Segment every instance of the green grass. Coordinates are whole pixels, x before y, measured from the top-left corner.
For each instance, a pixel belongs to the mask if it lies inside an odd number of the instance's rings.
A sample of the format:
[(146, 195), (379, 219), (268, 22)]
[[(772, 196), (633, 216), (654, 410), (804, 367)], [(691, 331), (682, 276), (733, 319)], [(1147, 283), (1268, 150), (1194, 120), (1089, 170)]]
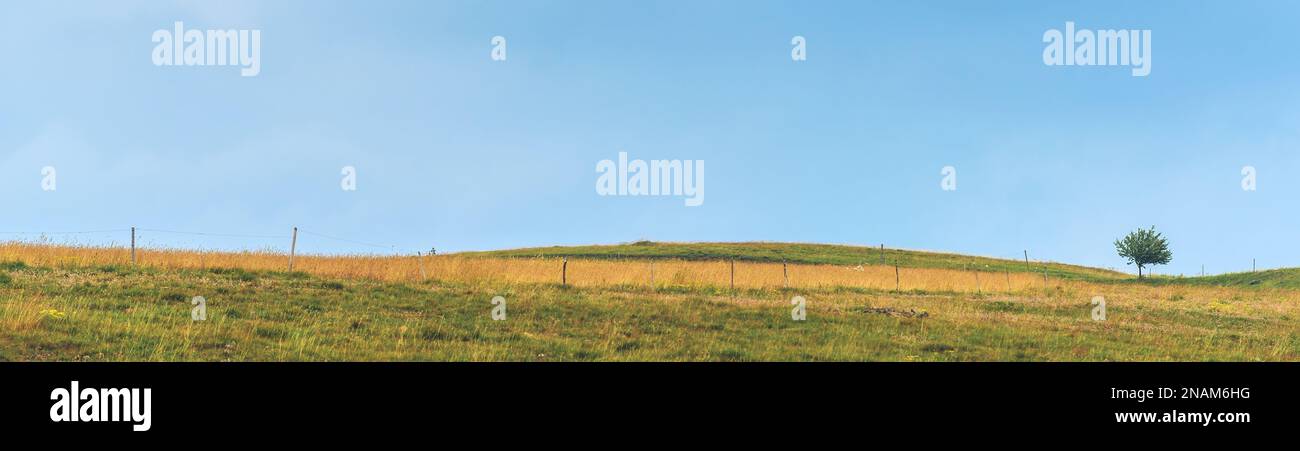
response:
[[(123, 266), (57, 267), (0, 266), (8, 281), (0, 284), (0, 360), (38, 361), (163, 360), (237, 361), (262, 360), (563, 360), (696, 360), (719, 361), (781, 360), (1014, 361), (1070, 360), (1300, 360), (1300, 317), (1281, 291), (1239, 290), (1228, 300), (1188, 285), (1082, 282), (1006, 295), (879, 291), (866, 289), (748, 290), (734, 294), (713, 288), (653, 291), (636, 287), (571, 288), (550, 284), (457, 284), (437, 282), (411, 284), (323, 278), (300, 273), (232, 269), (166, 270)], [(1108, 321), (1091, 321), (1089, 298), (1101, 294), (1109, 300)], [(798, 294), (808, 299), (808, 321), (790, 320), (791, 296)], [(208, 321), (192, 321), (190, 299), (206, 297)], [(492, 296), (508, 299), (507, 320), (491, 320)]]
[(1143, 283), (1176, 285), (1234, 287), (1245, 288), (1265, 288), (1300, 289), (1300, 268), (1285, 268), (1252, 272), (1232, 273), (1200, 277), (1182, 277), (1160, 276), (1151, 278)]
[(750, 243), (665, 243), (641, 241), (636, 243), (615, 245), (561, 246), (463, 253), (462, 255), (513, 258), (558, 257), (621, 259), (668, 259), (701, 260), (735, 259), (740, 261), (777, 262), (786, 261), (790, 263), (845, 265), (876, 264), (897, 264), (902, 267), (956, 269), (977, 269), (1000, 272), (1004, 271), (1041, 273), (1045, 269), (1050, 277), (1083, 280), (1106, 280), (1132, 277), (1124, 273), (1089, 267), (1050, 262), (1044, 263), (1033, 261), (1028, 265), (1022, 260), (1002, 259), (954, 254), (884, 248), (840, 245), (754, 242)]

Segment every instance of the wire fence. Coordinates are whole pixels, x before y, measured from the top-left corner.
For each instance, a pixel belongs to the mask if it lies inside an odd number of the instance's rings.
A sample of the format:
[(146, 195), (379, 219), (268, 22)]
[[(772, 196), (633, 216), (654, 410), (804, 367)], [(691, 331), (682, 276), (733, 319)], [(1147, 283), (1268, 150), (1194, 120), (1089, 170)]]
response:
[(200, 236), (227, 237), (244, 238), (288, 239), (291, 237), (282, 235), (264, 235), (244, 234), (222, 233), (180, 231), (159, 229), (137, 228), (137, 231), (151, 232), (173, 234)]
[[(862, 273), (867, 266), (873, 272), (876, 288), (904, 291), (910, 287), (943, 285), (945, 281), (919, 281), (920, 277), (964, 280), (963, 284), (973, 283), (974, 292), (1011, 290), (1015, 287), (1035, 285), (1047, 290), (1053, 279), (1059, 284), (1072, 276), (1064, 270), (1044, 261), (1031, 261), (1026, 250), (1005, 261), (1000, 269), (978, 264), (955, 268), (928, 268), (951, 271), (945, 274), (925, 274), (926, 266), (909, 265), (898, 249), (888, 249), (883, 245), (869, 247), (870, 251), (856, 267), (848, 267)], [(247, 240), (281, 240), (288, 245), (287, 269), (292, 271), (299, 241), (298, 235), (385, 252), (360, 255), (388, 257), (415, 257), (415, 266), (404, 272), (425, 281), (434, 269), (423, 257), (433, 254), (419, 251), (404, 251), (396, 245), (356, 239), (295, 227), (289, 234), (259, 234), (133, 227), (127, 228), (63, 231), (0, 231), (0, 236), (35, 237), (75, 236), (120, 234), (124, 240), (117, 246), (88, 245), (93, 247), (130, 248), (129, 260), (132, 265), (137, 263), (137, 251), (181, 250), (169, 247), (147, 247), (138, 242), (142, 233)], [(652, 287), (671, 283), (674, 274), (668, 265), (661, 264), (656, 282), (656, 260), (665, 258), (652, 256), (645, 271), (630, 268), (600, 268), (600, 282), (628, 279), (644, 279)], [(797, 285), (796, 278), (803, 282), (814, 280), (839, 281), (842, 277), (813, 276), (804, 269), (792, 270), (784, 260), (766, 263), (777, 266), (757, 268), (749, 261), (741, 260), (745, 265), (742, 272), (765, 271), (772, 273), (762, 277), (774, 281), (759, 283), (790, 287)], [(709, 259), (725, 266), (702, 270), (709, 274), (707, 278), (734, 290), (737, 286), (737, 262), (732, 256)], [(570, 256), (550, 255), (556, 260), (555, 279), (563, 285), (571, 285), (574, 281), (570, 272)], [(579, 278), (584, 275), (594, 262), (583, 262), (577, 267)], [(743, 285), (752, 286), (755, 282), (751, 274), (741, 274)], [(612, 274), (629, 271), (647, 273), (639, 276)], [(1010, 270), (1007, 262), (1019, 265), (1023, 262), (1023, 270)], [(532, 273), (544, 272), (539, 268), (513, 268)], [(499, 274), (511, 270), (503, 268), (484, 272)], [(1038, 280), (1012, 280), (1030, 276)], [(271, 250), (269, 254), (278, 254), (280, 250)], [(800, 266), (812, 266), (817, 264), (804, 263)], [(215, 251), (200, 249), (199, 253)]]
[[(437, 261), (426, 259), (429, 255), (419, 251), (402, 252), (397, 246), (296, 227), (287, 234), (261, 234), (140, 227), (52, 232), (41, 231), (21, 232), (5, 231), (0, 234), (30, 237), (72, 236), (119, 233), (123, 243), (116, 246), (87, 246), (110, 249), (120, 253), (89, 256), (74, 248), (53, 257), (54, 261), (115, 261), (123, 263), (186, 267), (190, 266), (229, 265), (252, 268), (297, 270), (336, 275), (361, 275), (375, 278), (429, 280), (431, 273), (435, 277), (477, 277), (525, 282), (549, 281), (567, 285), (616, 284), (661, 287), (689, 285), (710, 285), (733, 290), (755, 286), (788, 288), (847, 284), (900, 291), (912, 289), (973, 285), (970, 291), (1001, 291), (1041, 284), (1046, 289), (1048, 282), (1047, 274), (1001, 274), (977, 268), (945, 269), (908, 268), (893, 255), (894, 250), (880, 247), (879, 265), (873, 248), (870, 257), (853, 269), (807, 263), (791, 265), (784, 261), (766, 262), (737, 261), (732, 257), (674, 263), (661, 258), (637, 263), (619, 258), (611, 260), (555, 255), (542, 260), (510, 258), (489, 262), (474, 262), (464, 259)], [(198, 250), (142, 245), (140, 238), (146, 234), (156, 234), (259, 241), (276, 240), (288, 245), (287, 257), (277, 250), (257, 255), (238, 254), (220, 255), (229, 251)], [(325, 257), (297, 254), (300, 237), (385, 251), (381, 253)]]
[[(290, 253), (295, 253), (296, 237), (292, 234), (259, 234), (179, 230), (141, 227), (105, 229), (74, 231), (0, 231), (0, 236), (31, 237), (45, 238), (63, 236), (122, 234), (124, 239), (129, 238), (133, 249), (136, 244), (140, 232), (160, 234), (202, 237), (266, 240), (284, 240), (290, 244)], [(335, 242), (348, 244), (373, 249), (382, 249), (388, 251), (394, 255), (402, 254), (399, 246), (390, 244), (380, 244), (372, 242), (340, 237), (335, 235), (322, 233), (299, 228), (293, 228), (295, 233), (299, 232), (303, 234)]]
[(113, 233), (128, 232), (132, 229), (114, 229), (100, 230), (82, 231), (60, 232), (11, 232), (13, 231), (0, 232), (0, 235), (67, 235), (90, 234)]

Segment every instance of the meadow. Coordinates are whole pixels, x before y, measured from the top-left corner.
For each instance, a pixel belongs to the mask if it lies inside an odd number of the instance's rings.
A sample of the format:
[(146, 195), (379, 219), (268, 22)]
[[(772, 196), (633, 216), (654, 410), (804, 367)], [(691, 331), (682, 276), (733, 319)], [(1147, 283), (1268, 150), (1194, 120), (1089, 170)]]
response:
[[(439, 256), (296, 256), (294, 272), (287, 271), (287, 255), (270, 252), (198, 252), (183, 250), (140, 250), (133, 266), (127, 249), (0, 243), (0, 361), (235, 361), (336, 360), (569, 361), (573, 360), (766, 361), (886, 360), (891, 361), (1283, 361), (1300, 360), (1300, 292), (1293, 288), (1290, 270), (1196, 278), (1157, 277), (1139, 282), (1125, 274), (1079, 266), (888, 249), (773, 243), (635, 244), (570, 248), (546, 248)], [(193, 296), (206, 298), (207, 320), (191, 320)], [(792, 320), (792, 297), (806, 298), (807, 320)], [(505, 320), (493, 320), (491, 298), (507, 299)], [(1093, 320), (1093, 297), (1106, 299), (1106, 319)]]

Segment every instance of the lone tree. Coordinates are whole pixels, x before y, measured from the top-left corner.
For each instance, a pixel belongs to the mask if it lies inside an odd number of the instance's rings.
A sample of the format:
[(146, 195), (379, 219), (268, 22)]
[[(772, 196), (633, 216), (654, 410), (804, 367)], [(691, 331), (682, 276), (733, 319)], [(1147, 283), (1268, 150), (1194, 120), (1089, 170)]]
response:
[(1139, 279), (1142, 279), (1142, 268), (1147, 265), (1168, 264), (1173, 257), (1168, 247), (1167, 240), (1152, 227), (1149, 229), (1139, 229), (1130, 233), (1122, 239), (1115, 242), (1116, 249), (1119, 255), (1128, 260), (1128, 264), (1133, 264), (1137, 266)]

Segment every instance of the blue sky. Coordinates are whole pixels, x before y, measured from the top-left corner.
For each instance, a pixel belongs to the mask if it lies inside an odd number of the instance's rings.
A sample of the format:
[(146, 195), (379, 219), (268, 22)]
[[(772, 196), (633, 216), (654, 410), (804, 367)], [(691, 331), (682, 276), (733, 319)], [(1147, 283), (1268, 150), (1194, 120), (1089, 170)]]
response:
[[(788, 241), (863, 244), (1011, 257), (1028, 248), (1031, 258), (1127, 269), (1110, 243), (1131, 229), (1153, 225), (1170, 237), (1175, 261), (1157, 273), (1248, 271), (1254, 257), (1261, 268), (1300, 265), (1300, 215), (1294, 201), (1300, 189), (1300, 60), (1293, 31), (1300, 9), (1295, 2), (967, 2), (583, 1), (340, 1), (6, 2), (0, 12), (0, 197), (7, 206), (0, 232), (115, 230), (135, 226), (151, 229), (282, 236), (294, 225), (321, 234), (388, 246), (393, 250), (303, 235), (299, 249), (316, 253), (447, 251), (634, 241)], [(634, 158), (706, 161), (705, 205), (687, 208), (677, 197), (603, 197), (595, 194), (596, 163), (624, 151)], [(1050, 67), (1042, 64), (1043, 33), (1070, 21), (1089, 29), (1151, 29), (1152, 72), (1141, 78), (1120, 67)], [(234, 67), (155, 67), (151, 34), (178, 21), (193, 29), (261, 29), (261, 74), (242, 78)], [(140, 233), (144, 246), (286, 249), (287, 239)], [(117, 232), (51, 236), (56, 241), (123, 243), (128, 235)], [(808, 61), (790, 61), (791, 40), (796, 34), (807, 38)], [(340, 190), (341, 167), (357, 168), (357, 191)], [(491, 37), (507, 37), (507, 61), (491, 60)], [(1241, 190), (1241, 168), (1258, 168), (1258, 190)], [(940, 190), (943, 166), (957, 168), (957, 191)], [(57, 169), (57, 190), (42, 191), (41, 167)]]

